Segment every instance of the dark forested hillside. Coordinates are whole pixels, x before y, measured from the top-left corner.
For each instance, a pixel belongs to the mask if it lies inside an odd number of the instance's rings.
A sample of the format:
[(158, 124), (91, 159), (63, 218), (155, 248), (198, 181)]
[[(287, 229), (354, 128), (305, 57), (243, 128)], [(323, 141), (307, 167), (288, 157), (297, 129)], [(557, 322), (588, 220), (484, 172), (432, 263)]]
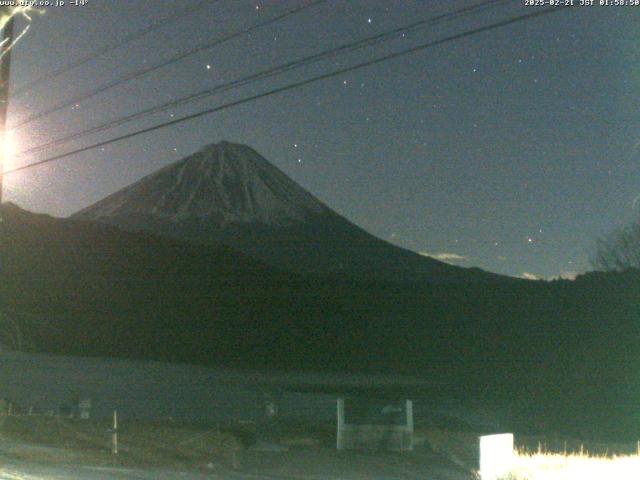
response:
[[(303, 276), (273, 269), (228, 248), (194, 246), (149, 235), (127, 233), (111, 227), (31, 214), (11, 205), (4, 206), (2, 293), (7, 303), (6, 319), (19, 326), (24, 344), (38, 350), (72, 354), (137, 357), (215, 365), (229, 365), (256, 368), (408, 372), (429, 377), (437, 388), (427, 394), (501, 402), (532, 418), (557, 418), (571, 426), (575, 418), (598, 414), (608, 419), (633, 413), (640, 389), (637, 367), (640, 363), (640, 277), (636, 272), (584, 275), (575, 281), (539, 282), (517, 281), (448, 285), (387, 282), (382, 278), (358, 282), (337, 276)], [(627, 421), (623, 427), (635, 431), (636, 426)]]

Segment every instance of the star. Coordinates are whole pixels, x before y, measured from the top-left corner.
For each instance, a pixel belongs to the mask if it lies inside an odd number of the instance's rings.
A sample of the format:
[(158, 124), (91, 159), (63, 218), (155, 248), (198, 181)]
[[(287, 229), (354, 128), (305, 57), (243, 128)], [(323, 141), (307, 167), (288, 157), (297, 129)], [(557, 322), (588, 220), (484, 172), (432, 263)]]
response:
[(210, 64), (207, 64), (206, 67), (207, 70), (211, 70), (211, 68), (212, 68)]

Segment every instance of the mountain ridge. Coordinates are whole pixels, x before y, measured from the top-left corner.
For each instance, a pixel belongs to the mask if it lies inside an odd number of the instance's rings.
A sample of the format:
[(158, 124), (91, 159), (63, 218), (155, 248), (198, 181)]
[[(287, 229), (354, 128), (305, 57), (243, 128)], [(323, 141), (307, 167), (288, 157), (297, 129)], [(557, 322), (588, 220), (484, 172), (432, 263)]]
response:
[(507, 278), (475, 268), (470, 269), (447, 264), (394, 245), (372, 235), (331, 209), (299, 185), (250, 147), (223, 141), (209, 145), (194, 154), (160, 169), (71, 216), (72, 219), (111, 224), (130, 231), (147, 231), (198, 244), (226, 244), (273, 266), (298, 272), (320, 274), (340, 274), (359, 277), (383, 277), (400, 281), (456, 282), (488, 281)]

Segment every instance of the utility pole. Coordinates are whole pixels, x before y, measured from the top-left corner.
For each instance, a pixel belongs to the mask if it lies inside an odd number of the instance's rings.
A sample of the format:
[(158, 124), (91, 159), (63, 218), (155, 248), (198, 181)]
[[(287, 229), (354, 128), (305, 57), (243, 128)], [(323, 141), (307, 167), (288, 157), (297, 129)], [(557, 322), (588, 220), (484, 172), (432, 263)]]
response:
[[(9, 96), (11, 48), (14, 38), (14, 19), (10, 18), (0, 33), (1, 33), (2, 43), (5, 49), (9, 49), (0, 60), (0, 173), (4, 172), (5, 158), (7, 150), (5, 142), (6, 138), (7, 114), (8, 110)], [(4, 268), (5, 260), (3, 253), (4, 247), (4, 226), (2, 210), (2, 197), (4, 176), (0, 174), (0, 321), (7, 320), (3, 318), (6, 314), (6, 303), (5, 286), (6, 282), (4, 276), (5, 266)], [(11, 14), (10, 7), (0, 7), (0, 17)]]
[[(7, 149), (5, 145), (6, 137), (7, 111), (8, 113), (10, 74), (11, 49), (0, 59), (0, 140), (2, 148), (0, 148), (0, 172), (4, 172), (5, 158)], [(13, 42), (14, 36), (14, 20), (12, 17), (5, 26), (2, 32), (2, 45), (6, 48), (10, 48)], [(11, 7), (0, 7), (0, 16), (9, 15)], [(2, 203), (3, 185), (3, 176), (0, 176), (0, 207)]]

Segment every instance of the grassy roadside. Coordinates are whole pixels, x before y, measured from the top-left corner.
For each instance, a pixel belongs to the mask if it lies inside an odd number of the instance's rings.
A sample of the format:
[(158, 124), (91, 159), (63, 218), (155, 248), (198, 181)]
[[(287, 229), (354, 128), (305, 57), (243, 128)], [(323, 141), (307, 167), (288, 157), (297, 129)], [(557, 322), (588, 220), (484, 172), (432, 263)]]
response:
[(238, 433), (222, 429), (216, 426), (205, 426), (182, 424), (171, 422), (125, 422), (118, 429), (118, 455), (112, 453), (112, 432), (110, 423), (106, 421), (88, 421), (55, 416), (25, 415), (21, 416), (3, 416), (0, 420), (0, 440), (3, 454), (17, 459), (35, 462), (60, 463), (75, 462), (98, 465), (113, 465), (130, 467), (203, 468), (215, 464), (234, 467), (241, 462), (242, 445)]

